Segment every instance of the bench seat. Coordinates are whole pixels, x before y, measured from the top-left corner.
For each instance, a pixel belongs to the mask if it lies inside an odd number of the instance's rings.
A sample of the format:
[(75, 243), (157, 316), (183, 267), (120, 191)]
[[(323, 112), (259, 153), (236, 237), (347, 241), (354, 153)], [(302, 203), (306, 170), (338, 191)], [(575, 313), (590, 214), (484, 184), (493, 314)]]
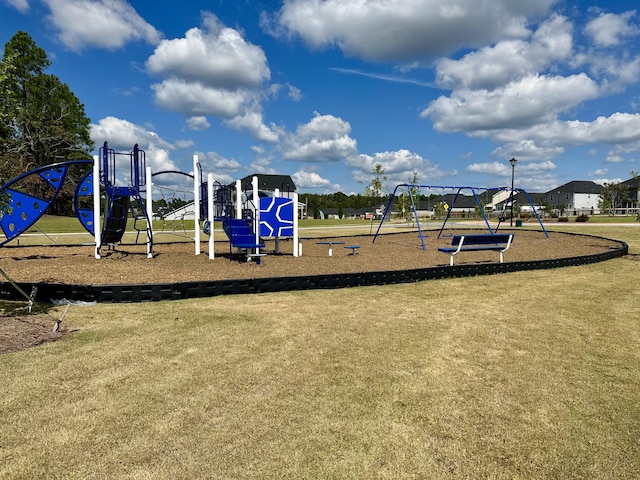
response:
[(450, 255), (450, 266), (454, 266), (454, 256), (463, 251), (498, 251), (499, 255), (500, 263), (503, 263), (503, 255), (509, 248), (513, 240), (513, 234), (475, 234), (471, 235), (455, 235), (452, 240), (450, 247), (441, 247), (437, 250)]

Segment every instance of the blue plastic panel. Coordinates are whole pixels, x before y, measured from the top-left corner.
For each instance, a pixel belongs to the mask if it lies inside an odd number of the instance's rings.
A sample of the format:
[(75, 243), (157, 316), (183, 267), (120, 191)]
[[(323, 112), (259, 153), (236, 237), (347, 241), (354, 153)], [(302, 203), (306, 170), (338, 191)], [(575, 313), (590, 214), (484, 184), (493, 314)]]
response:
[(260, 236), (265, 237), (293, 237), (294, 204), (292, 199), (280, 197), (268, 197), (266, 198), (260, 198)]

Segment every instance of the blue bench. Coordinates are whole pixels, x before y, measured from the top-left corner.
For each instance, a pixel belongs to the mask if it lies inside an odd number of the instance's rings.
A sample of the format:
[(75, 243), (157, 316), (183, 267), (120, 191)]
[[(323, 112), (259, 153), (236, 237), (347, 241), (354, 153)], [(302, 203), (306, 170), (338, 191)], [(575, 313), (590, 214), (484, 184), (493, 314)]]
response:
[(471, 235), (455, 235), (452, 240), (451, 247), (442, 247), (437, 250), (441, 251), (450, 255), (450, 266), (454, 265), (454, 256), (463, 251), (499, 251), (500, 263), (503, 263), (503, 255), (509, 248), (513, 240), (513, 234), (473, 234)]

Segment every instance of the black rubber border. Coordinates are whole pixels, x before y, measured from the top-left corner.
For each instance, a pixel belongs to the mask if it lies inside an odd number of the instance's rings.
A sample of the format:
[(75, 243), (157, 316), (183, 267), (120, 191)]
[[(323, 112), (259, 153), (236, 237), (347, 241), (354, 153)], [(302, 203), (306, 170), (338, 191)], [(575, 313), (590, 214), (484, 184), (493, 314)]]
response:
[[(548, 269), (591, 264), (621, 257), (628, 254), (628, 245), (623, 241), (607, 239), (618, 243), (619, 247), (601, 253), (584, 256), (534, 261), (444, 266), (405, 270), (349, 273), (269, 278), (240, 279), (158, 284), (124, 285), (89, 285), (38, 283), (17, 283), (26, 292), (31, 292), (33, 287), (37, 287), (36, 301), (49, 302), (60, 300), (106, 303), (131, 303), (211, 297), (222, 295), (263, 293), (315, 289), (332, 289), (417, 282), (427, 280), (497, 274), (520, 271)], [(7, 300), (19, 300), (24, 299), (11, 283), (0, 283), (0, 298)], [(576, 233), (552, 232), (567, 235), (576, 235), (600, 238), (595, 236)]]

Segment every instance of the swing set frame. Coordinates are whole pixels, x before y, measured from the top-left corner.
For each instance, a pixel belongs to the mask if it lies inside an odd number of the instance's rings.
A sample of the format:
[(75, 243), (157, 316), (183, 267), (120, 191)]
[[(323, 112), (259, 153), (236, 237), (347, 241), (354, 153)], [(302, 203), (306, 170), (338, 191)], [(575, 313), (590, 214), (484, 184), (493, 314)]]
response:
[[(425, 238), (421, 227), (413, 191), (418, 191), (418, 197), (421, 188), (436, 189), (447, 189), (456, 190), (454, 198), (446, 212), (444, 220), (437, 237), (440, 238), (449, 219), (458, 198), (462, 192), (467, 190), (471, 191), (477, 206), (482, 215), (486, 226), (490, 234), (496, 234), (500, 224), (493, 230), (484, 208), (480, 200), (479, 191), (487, 191), (492, 189), (478, 187), (464, 186), (452, 186), (422, 185), (416, 184), (405, 183), (396, 185), (388, 201), (378, 227), (374, 235), (372, 243), (374, 243), (380, 231), (385, 220), (389, 214), (394, 200), (399, 189), (406, 188), (409, 193), (411, 208), (418, 231), (421, 242), (422, 249), (426, 250)], [(528, 193), (524, 189), (518, 188), (503, 187), (493, 190), (510, 192), (509, 201), (513, 202), (514, 192), (523, 192), (535, 215), (546, 237), (549, 238), (549, 235), (545, 228), (541, 219)]]

